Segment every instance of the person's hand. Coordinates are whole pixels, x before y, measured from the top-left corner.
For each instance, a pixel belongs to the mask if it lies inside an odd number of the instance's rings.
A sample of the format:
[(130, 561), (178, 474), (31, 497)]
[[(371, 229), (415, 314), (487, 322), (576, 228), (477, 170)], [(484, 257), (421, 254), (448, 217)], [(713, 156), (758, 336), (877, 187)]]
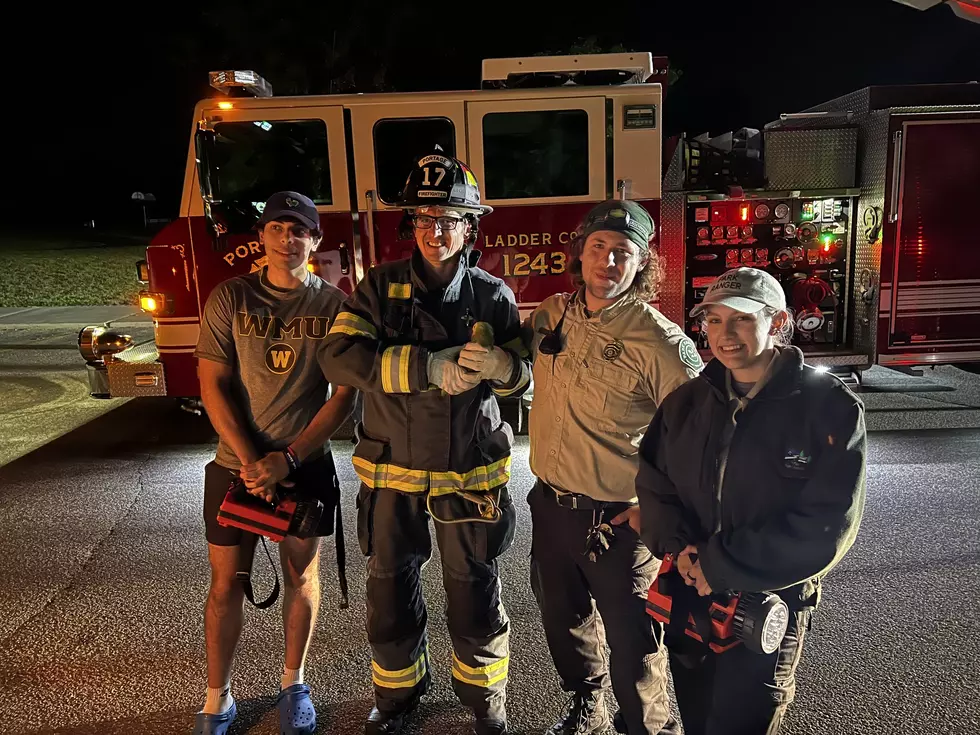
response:
[(481, 379), (490, 380), (503, 383), (509, 381), (513, 374), (513, 362), (509, 354), (499, 346), (493, 346), (490, 350), (474, 342), (464, 345), (458, 359), (458, 364), (467, 369), (480, 374)]
[(271, 503), (275, 496), (277, 484), (290, 488), (294, 484), (285, 479), (289, 473), (289, 467), (283, 452), (278, 451), (269, 453), (254, 463), (243, 465), (239, 472), (240, 477), (249, 493), (262, 498)]
[(450, 395), (458, 395), (472, 389), (481, 383), (481, 377), (478, 372), (468, 372), (465, 368), (458, 364), (457, 359), (463, 349), (462, 345), (443, 350), (429, 355), (427, 369), (429, 383), (441, 389)]
[(703, 597), (712, 594), (712, 590), (705, 578), (699, 560), (694, 565), (687, 579), (689, 585), (693, 586), (697, 589), (699, 596)]
[(677, 556), (675, 560), (678, 572), (689, 586), (693, 583), (689, 579), (689, 575), (696, 562), (696, 558), (692, 559), (692, 555), (697, 556), (697, 547), (689, 544)]
[(616, 526), (627, 523), (631, 529), (639, 535), (641, 531), (641, 512), (639, 506), (636, 505), (629, 508), (616, 516), (610, 521), (611, 525)]

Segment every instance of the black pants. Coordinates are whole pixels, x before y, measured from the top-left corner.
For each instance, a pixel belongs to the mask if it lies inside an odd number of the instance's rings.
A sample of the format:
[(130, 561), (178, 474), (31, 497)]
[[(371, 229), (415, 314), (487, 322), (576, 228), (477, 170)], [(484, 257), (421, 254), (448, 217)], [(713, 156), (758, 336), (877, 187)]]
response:
[[(610, 680), (630, 735), (678, 732), (676, 722), (671, 718), (667, 688), (668, 655), (662, 643), (663, 627), (646, 613), (645, 604), (648, 590), (660, 566), (629, 525), (617, 526), (611, 546), (592, 563), (583, 553), (588, 530), (593, 525), (594, 511), (569, 509), (558, 505), (552, 491), (539, 482), (528, 496), (533, 521), (532, 540), (531, 584), (540, 609), (548, 645), (564, 690), (584, 694), (609, 687)], [(612, 654), (607, 660), (606, 642)]]
[[(427, 688), (430, 679), (426, 632), (427, 613), (420, 580), (421, 567), (432, 556), (426, 495), (374, 490), (362, 485), (358, 498), (358, 535), (363, 553), (367, 556), (367, 632), (372, 651), (372, 675), (377, 706), (383, 710), (397, 710)], [(453, 687), (459, 699), (479, 716), (503, 717), (509, 658), (509, 621), (502, 603), (496, 558), (510, 546), (514, 538), (516, 511), (505, 488), (498, 489), (501, 517), (495, 522), (434, 523), (442, 561), (443, 580), (447, 598), (447, 618), (454, 651), (452, 666)], [(474, 504), (456, 495), (431, 498), (432, 510), (440, 518), (448, 520), (472, 518), (478, 514)]]
[(805, 633), (809, 625), (812, 607), (791, 614), (787, 633), (780, 647), (775, 653), (768, 655), (753, 653), (742, 644), (721, 654), (698, 655), (703, 649), (682, 650), (681, 646), (671, 645), (671, 670), (685, 735), (774, 735), (778, 733), (787, 708), (795, 695), (795, 672), (802, 654)]

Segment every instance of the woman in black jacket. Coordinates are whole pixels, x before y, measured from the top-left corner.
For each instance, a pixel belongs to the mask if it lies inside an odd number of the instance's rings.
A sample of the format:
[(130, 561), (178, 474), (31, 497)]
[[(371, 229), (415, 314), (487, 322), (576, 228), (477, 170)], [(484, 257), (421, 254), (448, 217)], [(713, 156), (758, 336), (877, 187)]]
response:
[(712, 285), (691, 316), (703, 315), (703, 326), (714, 357), (698, 378), (678, 388), (663, 401), (641, 446), (641, 465), (636, 484), (641, 510), (643, 540), (658, 558), (670, 554), (683, 582), (698, 592), (693, 600), (707, 606), (709, 594), (774, 592), (789, 605), (787, 633), (773, 654), (755, 653), (742, 644), (718, 654), (682, 632), (668, 641), (673, 679), (686, 735), (756, 735), (776, 733), (795, 691), (795, 673), (812, 613), (818, 602), (821, 578), (838, 563), (855, 539), (864, 505), (866, 439), (862, 404), (836, 377), (805, 367), (800, 349), (785, 345), (792, 330), (783, 291), (776, 279), (764, 271), (742, 267), (725, 273)]

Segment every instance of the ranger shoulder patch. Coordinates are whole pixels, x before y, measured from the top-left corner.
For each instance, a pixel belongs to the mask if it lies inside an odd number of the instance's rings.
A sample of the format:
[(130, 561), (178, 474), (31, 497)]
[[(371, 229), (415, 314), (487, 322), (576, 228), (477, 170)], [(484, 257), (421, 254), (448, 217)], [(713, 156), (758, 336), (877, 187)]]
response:
[(693, 370), (698, 371), (703, 370), (704, 364), (692, 340), (684, 335), (678, 343), (679, 356), (682, 362)]

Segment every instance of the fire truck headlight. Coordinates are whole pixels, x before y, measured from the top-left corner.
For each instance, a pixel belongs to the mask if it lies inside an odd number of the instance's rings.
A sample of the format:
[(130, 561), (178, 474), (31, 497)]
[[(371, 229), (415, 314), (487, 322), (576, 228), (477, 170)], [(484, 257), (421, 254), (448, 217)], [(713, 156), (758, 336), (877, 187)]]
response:
[(226, 101), (222, 101), (218, 103), (218, 107), (223, 110), (228, 110), (233, 109), (233, 103)]
[(140, 308), (145, 312), (155, 316), (165, 314), (169, 312), (169, 305), (165, 295), (161, 293), (141, 291), (139, 297)]
[(121, 333), (103, 326), (88, 326), (79, 331), (78, 344), (79, 350), (86, 362), (95, 363), (102, 362), (105, 356), (121, 352), (133, 344), (133, 338), (129, 335)]

